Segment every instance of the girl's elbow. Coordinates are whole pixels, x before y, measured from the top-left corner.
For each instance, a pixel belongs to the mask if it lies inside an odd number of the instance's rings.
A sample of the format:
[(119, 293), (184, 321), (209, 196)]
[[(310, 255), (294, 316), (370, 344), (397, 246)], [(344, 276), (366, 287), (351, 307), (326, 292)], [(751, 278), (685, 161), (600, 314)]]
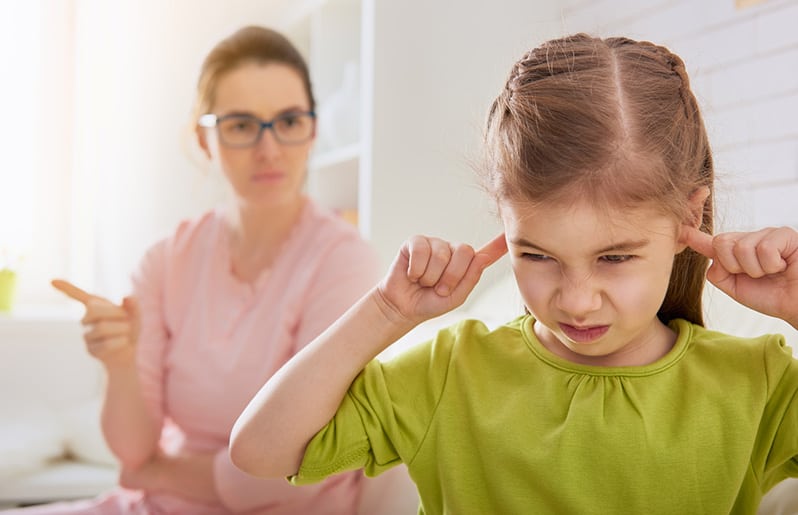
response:
[(291, 462), (278, 452), (274, 453), (267, 452), (262, 441), (250, 441), (239, 435), (231, 438), (228, 452), (231, 462), (240, 470), (250, 475), (261, 478), (284, 478), (297, 472), (298, 466)]
[(231, 441), (229, 447), (229, 456), (233, 464), (245, 473), (256, 476), (261, 476), (260, 470), (258, 466), (258, 460), (253, 459), (253, 452), (251, 452), (246, 444), (239, 438), (231, 438)]
[(245, 473), (258, 477), (274, 477), (273, 471), (269, 470), (268, 464), (269, 460), (264, 455), (262, 445), (256, 440), (239, 431), (233, 431), (230, 441), (229, 448), (229, 457), (234, 465)]

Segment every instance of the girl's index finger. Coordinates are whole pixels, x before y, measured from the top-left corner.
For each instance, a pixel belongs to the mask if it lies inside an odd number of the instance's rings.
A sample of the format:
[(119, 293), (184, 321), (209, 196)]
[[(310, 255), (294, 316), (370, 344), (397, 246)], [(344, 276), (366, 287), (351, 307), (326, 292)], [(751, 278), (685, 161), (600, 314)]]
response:
[(80, 302), (85, 305), (95, 296), (65, 280), (55, 279), (51, 281), (52, 286), (54, 287), (71, 298)]
[(508, 249), (506, 241), (505, 234), (501, 233), (483, 246), (477, 252), (477, 254), (485, 256), (487, 260), (484, 265), (485, 268), (493, 264), (506, 254)]
[(717, 256), (713, 245), (713, 236), (703, 232), (693, 227), (685, 226), (683, 235), (684, 241), (689, 247), (708, 258), (713, 259)]

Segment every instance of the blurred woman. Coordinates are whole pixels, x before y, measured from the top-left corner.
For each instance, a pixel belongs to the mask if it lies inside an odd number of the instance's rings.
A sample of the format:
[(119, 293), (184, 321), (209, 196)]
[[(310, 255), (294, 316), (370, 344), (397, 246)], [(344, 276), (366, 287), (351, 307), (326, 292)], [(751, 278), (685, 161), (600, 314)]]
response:
[(149, 248), (134, 276), (134, 293), (119, 305), (84, 291), (65, 281), (53, 281), (57, 288), (85, 305), (86, 346), (107, 370), (107, 384), (101, 425), (108, 445), (121, 463), (120, 489), (95, 500), (28, 508), (24, 513), (171, 513), (216, 514), (239, 512), (271, 514), (353, 514), (356, 510), (361, 476), (350, 474), (337, 476), (319, 486), (295, 488), (283, 480), (264, 480), (248, 476), (232, 465), (226, 449), (232, 424), (257, 390), (284, 363), (340, 315), (378, 280), (378, 256), (351, 225), (320, 208), (302, 192), (316, 125), (314, 99), (306, 63), (294, 46), (282, 35), (265, 27), (244, 27), (216, 45), (204, 61), (200, 74), (195, 115), (196, 135), (203, 152), (229, 183), (231, 203), (180, 224), (174, 234)]

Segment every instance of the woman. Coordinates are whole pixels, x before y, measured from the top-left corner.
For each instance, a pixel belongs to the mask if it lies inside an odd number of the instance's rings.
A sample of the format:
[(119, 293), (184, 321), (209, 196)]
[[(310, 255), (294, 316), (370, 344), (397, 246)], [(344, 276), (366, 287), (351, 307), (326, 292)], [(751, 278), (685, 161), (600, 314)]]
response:
[(121, 462), (121, 489), (93, 501), (32, 508), (35, 513), (177, 513), (210, 514), (237, 512), (279, 514), (354, 513), (359, 491), (359, 475), (341, 475), (318, 487), (294, 488), (283, 480), (254, 479), (235, 468), (228, 458), (227, 445), (233, 422), (261, 384), (377, 281), (378, 257), (349, 224), (320, 209), (302, 193), (309, 153), (315, 136), (315, 105), (306, 63), (291, 43), (279, 33), (260, 27), (245, 27), (219, 43), (205, 59), (200, 75), (195, 115), (197, 140), (208, 159), (223, 173), (231, 190), (231, 204), (181, 224), (173, 235), (148, 250), (134, 276), (134, 295), (117, 305), (61, 280), (53, 285), (86, 306), (85, 339), (89, 352), (103, 363), (108, 379), (101, 424), (109, 446)]

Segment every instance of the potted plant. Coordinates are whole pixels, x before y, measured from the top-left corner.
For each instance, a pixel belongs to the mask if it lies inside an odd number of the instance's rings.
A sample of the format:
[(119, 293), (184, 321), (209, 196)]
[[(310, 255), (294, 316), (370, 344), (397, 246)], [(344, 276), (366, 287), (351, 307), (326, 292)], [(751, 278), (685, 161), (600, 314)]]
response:
[(13, 307), (15, 293), (16, 289), (17, 277), (16, 267), (18, 260), (10, 250), (6, 248), (0, 248), (0, 312), (10, 312)]

